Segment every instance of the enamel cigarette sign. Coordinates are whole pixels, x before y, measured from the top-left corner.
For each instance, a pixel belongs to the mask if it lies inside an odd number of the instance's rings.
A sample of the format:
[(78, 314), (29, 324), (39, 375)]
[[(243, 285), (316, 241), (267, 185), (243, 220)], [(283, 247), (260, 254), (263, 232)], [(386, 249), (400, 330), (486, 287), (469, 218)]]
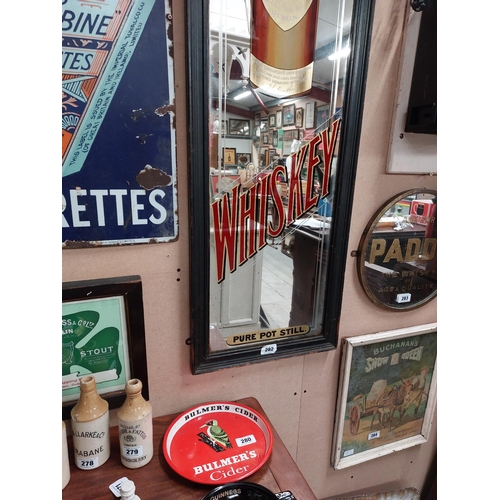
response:
[(63, 246), (70, 247), (171, 241), (177, 237), (176, 173), (172, 47), (170, 30), (171, 18), (169, 3), (161, 0), (62, 0), (62, 228)]

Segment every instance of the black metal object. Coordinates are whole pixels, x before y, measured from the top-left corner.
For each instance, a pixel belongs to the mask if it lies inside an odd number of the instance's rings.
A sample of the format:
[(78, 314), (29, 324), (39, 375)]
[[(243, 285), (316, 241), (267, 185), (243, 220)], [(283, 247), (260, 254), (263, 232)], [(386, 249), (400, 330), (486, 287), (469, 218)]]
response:
[(420, 12), (424, 9), (426, 8), (426, 0), (410, 0), (410, 5), (415, 12)]
[(405, 132), (432, 134), (437, 134), (437, 0), (427, 0), (423, 3), (423, 8), (415, 57), (410, 93), (409, 97)]

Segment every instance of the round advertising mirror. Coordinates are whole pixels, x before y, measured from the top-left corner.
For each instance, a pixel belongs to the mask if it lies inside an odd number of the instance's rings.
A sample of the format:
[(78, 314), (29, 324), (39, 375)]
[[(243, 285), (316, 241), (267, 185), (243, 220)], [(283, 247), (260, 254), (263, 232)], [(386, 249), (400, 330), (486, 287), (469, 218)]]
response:
[(434, 298), (437, 293), (437, 191), (423, 189), (413, 189), (399, 194), (385, 203), (377, 212), (367, 226), (360, 241), (357, 256), (358, 275), (364, 290), (374, 303), (384, 308), (399, 311), (406, 311), (422, 306)]

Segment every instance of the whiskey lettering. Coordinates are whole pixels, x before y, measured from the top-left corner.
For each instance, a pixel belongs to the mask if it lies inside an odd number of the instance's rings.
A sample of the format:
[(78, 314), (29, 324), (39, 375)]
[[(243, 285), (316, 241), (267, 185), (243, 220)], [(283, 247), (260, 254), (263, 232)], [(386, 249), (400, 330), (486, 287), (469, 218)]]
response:
[[(286, 167), (279, 165), (271, 172), (254, 184), (245, 192), (241, 192), (241, 185), (237, 184), (231, 191), (212, 203), (211, 208), (214, 224), (215, 255), (218, 283), (222, 282), (225, 278), (226, 261), (229, 265), (229, 272), (232, 273), (250, 258), (267, 245), (267, 236), (278, 237), (284, 229), (313, 207), (317, 207), (320, 199), (328, 195), (330, 174), (340, 122), (336, 120), (330, 128), (322, 131), (292, 156), (292, 172), (288, 180)], [(313, 195), (314, 175), (321, 161), (318, 150), (323, 149), (324, 171), (320, 194)], [(287, 179), (289, 187), (289, 197), (287, 213), (277, 187), (278, 179), (280, 175)], [(258, 199), (267, 200), (269, 196), (272, 199), (277, 211), (277, 222), (275, 228), (267, 219), (267, 201), (259, 204)], [(306, 192), (302, 191), (301, 173), (307, 164)], [(249, 230), (242, 231), (242, 229), (248, 225)]]

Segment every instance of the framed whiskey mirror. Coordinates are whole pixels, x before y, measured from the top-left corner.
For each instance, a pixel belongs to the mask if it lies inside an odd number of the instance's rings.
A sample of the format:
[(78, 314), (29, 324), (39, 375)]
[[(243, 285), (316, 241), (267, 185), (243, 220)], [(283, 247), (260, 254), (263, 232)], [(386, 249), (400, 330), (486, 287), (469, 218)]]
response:
[[(194, 375), (233, 366), (336, 348), (362, 114), (374, 2), (370, 0), (294, 0), (187, 0), (187, 37), (190, 215), (190, 262), (191, 364)], [(226, 151), (234, 151), (232, 164)]]

